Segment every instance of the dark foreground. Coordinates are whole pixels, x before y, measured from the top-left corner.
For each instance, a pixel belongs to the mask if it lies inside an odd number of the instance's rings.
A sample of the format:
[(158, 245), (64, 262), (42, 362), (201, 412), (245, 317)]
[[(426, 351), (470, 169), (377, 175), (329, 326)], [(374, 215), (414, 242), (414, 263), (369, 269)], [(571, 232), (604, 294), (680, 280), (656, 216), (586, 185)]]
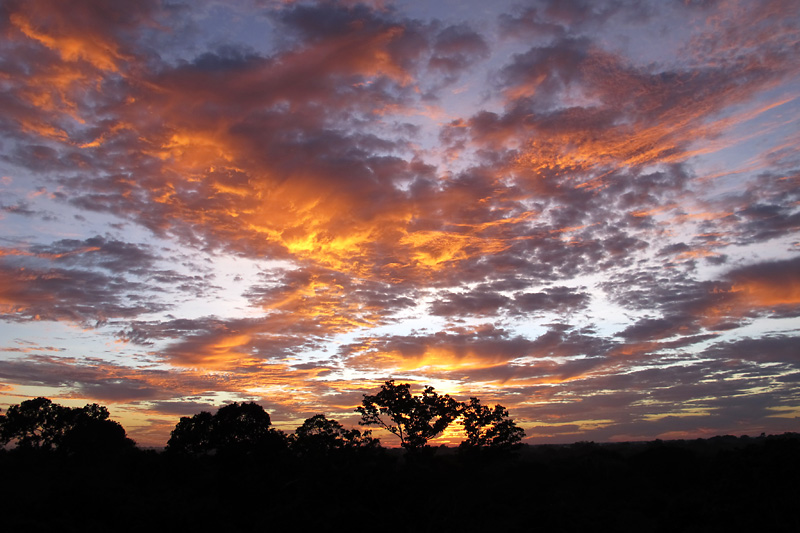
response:
[(595, 531), (800, 531), (800, 433), (756, 438), (718, 437), (706, 440), (613, 444), (579, 443), (567, 446), (527, 446), (512, 456), (464, 456), (451, 449), (432, 450), (428, 455), (407, 458), (401, 452), (384, 450), (331, 457), (178, 457), (137, 450), (120, 455), (103, 457), (66, 457), (50, 453), (0, 452), (2, 531), (287, 531)]

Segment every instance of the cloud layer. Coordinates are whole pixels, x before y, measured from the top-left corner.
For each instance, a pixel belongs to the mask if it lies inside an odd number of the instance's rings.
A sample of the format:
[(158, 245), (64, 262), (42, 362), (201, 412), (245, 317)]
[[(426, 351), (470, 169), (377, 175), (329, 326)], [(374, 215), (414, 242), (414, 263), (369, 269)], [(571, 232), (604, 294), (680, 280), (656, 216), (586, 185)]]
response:
[(144, 443), (164, 442), (172, 416), (239, 399), (259, 399), (288, 427), (319, 411), (350, 421), (360, 395), (390, 377), (507, 405), (534, 442), (785, 431), (796, 424), (800, 295), (800, 158), (797, 153), (800, 20), (791, 1), (748, 2), (533, 2), (463, 18), (431, 6), (349, 2), (133, 3), (82, 2), (79, 6), (37, 0), (5, 3), (0, 10), (1, 145), (0, 260), (0, 381), (6, 404), (40, 393), (115, 403)]

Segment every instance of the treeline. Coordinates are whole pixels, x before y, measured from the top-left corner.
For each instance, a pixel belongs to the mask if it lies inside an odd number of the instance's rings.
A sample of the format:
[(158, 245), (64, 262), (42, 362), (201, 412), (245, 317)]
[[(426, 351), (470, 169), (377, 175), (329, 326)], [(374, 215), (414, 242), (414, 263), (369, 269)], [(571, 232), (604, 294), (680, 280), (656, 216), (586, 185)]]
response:
[[(256, 455), (261, 457), (291, 453), (299, 456), (322, 455), (341, 453), (371, 453), (381, 448), (380, 440), (373, 437), (371, 430), (346, 429), (337, 421), (320, 414), (309, 418), (291, 434), (272, 428), (270, 416), (261, 406), (253, 402), (233, 403), (222, 407), (214, 414), (204, 411), (189, 417), (182, 417), (172, 431), (165, 450), (169, 454), (198, 456), (207, 455)], [(507, 409), (499, 404), (489, 408), (473, 397), (467, 402), (459, 402), (447, 395), (440, 395), (431, 387), (425, 388), (421, 395), (412, 395), (409, 384), (397, 384), (389, 379), (376, 395), (364, 395), (361, 405), (355, 410), (361, 414), (361, 425), (378, 426), (397, 436), (402, 447), (411, 455), (417, 455), (428, 448), (427, 442), (441, 433), (457, 420), (464, 426), (466, 438), (459, 447), (467, 453), (480, 453), (486, 450), (496, 453), (509, 452), (519, 447), (525, 432), (509, 417)], [(120, 424), (109, 419), (107, 407), (93, 404), (80, 408), (64, 407), (42, 397), (11, 406), (5, 415), (0, 415), (0, 447), (12, 444), (15, 449), (51, 451), (67, 454), (115, 453), (129, 450), (135, 445)]]
[[(153, 530), (246, 532), (280, 530), (340, 531), (354, 529), (377, 529), (388, 532), (507, 531), (800, 531), (800, 514), (795, 511), (800, 492), (800, 434), (604, 444), (581, 442), (568, 445), (522, 445), (512, 437), (496, 439), (503, 434), (521, 436), (502, 407), (483, 408), (478, 400), (461, 403), (430, 390), (414, 396), (408, 386), (387, 382), (375, 395), (365, 395), (359, 410), (364, 425), (384, 427), (404, 445), (402, 449), (385, 448), (366, 430), (348, 429), (322, 415), (313, 416), (289, 435), (274, 429), (266, 412), (254, 403), (232, 403), (213, 413), (200, 413), (177, 422), (164, 452), (137, 449), (102, 406), (62, 407), (40, 397), (11, 407), (2, 418), (2, 435), (8, 449), (0, 450), (0, 526), (5, 531), (134, 531)], [(459, 448), (434, 448), (427, 441), (450, 423), (464, 424), (467, 437)]]

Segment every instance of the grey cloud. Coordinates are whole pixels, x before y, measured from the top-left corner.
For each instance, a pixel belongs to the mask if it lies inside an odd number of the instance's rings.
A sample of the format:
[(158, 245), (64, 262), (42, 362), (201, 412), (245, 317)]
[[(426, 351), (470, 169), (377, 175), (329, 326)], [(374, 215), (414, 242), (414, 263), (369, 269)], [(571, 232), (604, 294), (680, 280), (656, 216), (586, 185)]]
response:
[(28, 217), (36, 215), (37, 211), (30, 209), (28, 202), (22, 201), (14, 205), (8, 205), (0, 204), (0, 209), (10, 214), (14, 214)]
[(135, 317), (140, 314), (164, 310), (166, 306), (145, 296), (147, 288), (144, 284), (106, 275), (98, 272), (49, 268), (41, 270), (13, 267), (7, 264), (0, 264), (0, 277), (5, 288), (0, 291), (5, 301), (10, 303), (2, 312), (2, 318), (13, 321), (46, 320), (68, 320), (83, 324), (102, 323), (110, 319)]
[(703, 353), (706, 355), (716, 357), (725, 360), (738, 360), (744, 362), (763, 362), (788, 363), (797, 369), (800, 365), (800, 337), (783, 335), (768, 335), (760, 338), (746, 338), (718, 343)]
[(444, 73), (445, 77), (445, 83), (454, 83), (463, 71), (489, 56), (489, 46), (482, 36), (472, 29), (464, 25), (449, 26), (438, 33), (434, 40), (432, 54), (428, 62), (429, 68)]
[(538, 292), (528, 292), (516, 294), (514, 300), (516, 309), (522, 313), (530, 313), (551, 311), (563, 313), (576, 311), (586, 307), (590, 301), (590, 297), (587, 293), (566, 287), (561, 286), (548, 289)]
[(452, 293), (446, 294), (431, 305), (430, 310), (432, 314), (442, 316), (491, 316), (495, 315), (508, 305), (511, 299), (507, 297), (489, 290), (475, 290), (464, 294), (456, 293)]
[(72, 266), (91, 267), (99, 267), (114, 273), (137, 272), (143, 272), (152, 269), (158, 258), (145, 246), (139, 244), (129, 243), (100, 236), (95, 236), (83, 240), (67, 239), (55, 242), (49, 245), (34, 245), (29, 248), (33, 253), (51, 256), (55, 263)]

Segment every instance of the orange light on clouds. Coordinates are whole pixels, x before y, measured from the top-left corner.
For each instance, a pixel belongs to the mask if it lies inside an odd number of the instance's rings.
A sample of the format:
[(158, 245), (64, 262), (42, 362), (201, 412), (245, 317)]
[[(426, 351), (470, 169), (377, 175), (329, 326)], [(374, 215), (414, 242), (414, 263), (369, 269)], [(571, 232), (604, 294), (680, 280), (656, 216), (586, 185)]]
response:
[(753, 305), (761, 307), (770, 307), (786, 305), (796, 305), (800, 304), (800, 279), (795, 279), (791, 280), (753, 280), (734, 285), (731, 289), (731, 291), (739, 302), (744, 305)]
[(438, 270), (451, 263), (464, 260), (475, 255), (489, 255), (500, 252), (509, 247), (508, 243), (501, 239), (491, 239), (457, 233), (437, 231), (419, 231), (405, 235), (400, 241), (400, 245), (411, 245), (411, 257), (415, 262), (425, 268), (433, 270)]
[[(740, 427), (720, 416), (719, 431), (775, 424), (764, 409), (786, 408), (797, 395), (794, 371), (800, 286), (798, 272), (798, 78), (796, 9), (791, 0), (650, 3), (645, 11), (615, 2), (612, 16), (587, 19), (574, 5), (526, 10), (492, 5), (480, 11), (446, 9), (443, 3), (259, 2), (230, 3), (198, 0), (177, 11), (161, 2), (8, 1), (0, 71), (3, 99), (0, 194), (0, 407), (36, 392), (115, 403), (145, 439), (165, 440), (174, 413), (231, 401), (260, 400), (288, 427), (308, 414), (333, 411), (353, 423), (359, 399), (389, 378), (507, 405), (536, 435), (609, 441), (622, 435), (677, 434), (667, 404), (695, 405), (704, 418), (735, 405), (742, 413)], [(679, 417), (697, 433), (708, 431), (694, 415)], [(741, 353), (753, 354), (745, 373)], [(455, 428), (442, 441), (457, 443)], [(757, 390), (759, 402), (741, 401)]]
[(80, 60), (86, 61), (99, 69), (114, 72), (118, 71), (117, 63), (123, 60), (130, 59), (119, 52), (118, 48), (115, 43), (101, 40), (92, 35), (68, 34), (58, 35), (39, 30), (34, 22), (25, 14), (17, 12), (10, 15), (9, 20), (23, 33), (27, 36), (58, 52), (63, 60), (72, 62)]

